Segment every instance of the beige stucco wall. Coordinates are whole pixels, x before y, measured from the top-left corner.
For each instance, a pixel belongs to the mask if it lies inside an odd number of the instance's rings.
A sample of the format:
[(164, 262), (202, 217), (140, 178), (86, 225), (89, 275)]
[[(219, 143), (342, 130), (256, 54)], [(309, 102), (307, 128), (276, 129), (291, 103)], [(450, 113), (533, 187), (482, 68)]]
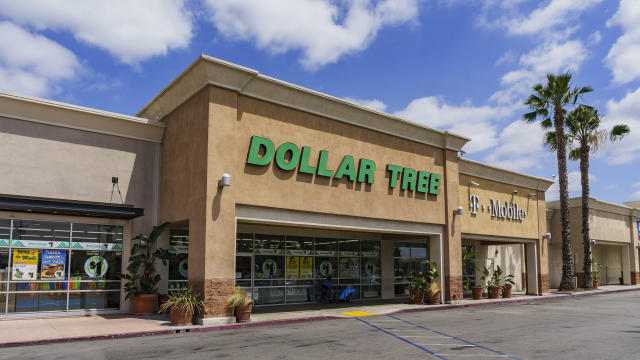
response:
[[(611, 213), (599, 210), (591, 209), (589, 219), (590, 236), (592, 239), (618, 242), (623, 243), (630, 243), (630, 219), (628, 215), (623, 215)], [(581, 217), (580, 208), (576, 208), (577, 212), (576, 217), (580, 219), (580, 232), (581, 230)]]
[[(388, 188), (389, 175), (385, 168), (388, 163), (443, 175), (443, 154), (442, 150), (306, 113), (238, 95), (238, 117), (230, 122), (233, 138), (233, 147), (224, 149), (225, 157), (229, 161), (224, 169), (232, 175), (232, 190), (237, 203), (345, 215), (444, 224), (444, 178), (440, 196), (428, 195)], [(311, 147), (310, 165), (316, 167), (319, 150), (329, 150), (327, 169), (336, 170), (344, 155), (352, 155), (356, 162), (362, 157), (376, 161), (375, 183), (371, 185), (350, 182), (345, 178), (339, 181), (332, 179), (279, 169), (273, 162), (267, 166), (246, 165), (246, 158), (252, 134), (273, 140), (276, 147), (285, 142), (292, 142), (300, 147), (307, 146)]]
[[(65, 200), (109, 203), (112, 189), (111, 177), (115, 176), (119, 178), (119, 184), (124, 202), (145, 209), (145, 216), (133, 221), (134, 232), (148, 231), (155, 223), (157, 167), (159, 145), (155, 143), (86, 131), (71, 129), (28, 121), (5, 118), (0, 118), (0, 153), (5, 155), (0, 158), (0, 168), (4, 169), (0, 181), (0, 194)], [(113, 197), (113, 203), (121, 203), (116, 190)]]
[[(460, 174), (460, 183), (459, 190), (461, 205), (465, 209), (462, 218), (462, 232), (466, 234), (474, 234), (531, 239), (537, 239), (539, 235), (538, 210), (538, 201), (544, 203), (544, 199), (538, 200), (537, 196), (529, 196), (530, 193), (537, 193), (535, 189), (530, 189), (471, 176), (464, 174)], [(498, 200), (502, 202), (517, 203), (519, 207), (527, 212), (524, 221), (503, 219), (491, 216), (489, 209), (490, 199)], [(471, 214), (470, 201), (471, 194), (479, 197), (479, 207), (476, 215)], [(469, 184), (473, 181), (481, 186), (476, 187)], [(518, 190), (517, 194), (513, 194), (513, 190)], [(482, 205), (486, 206), (484, 211)]]

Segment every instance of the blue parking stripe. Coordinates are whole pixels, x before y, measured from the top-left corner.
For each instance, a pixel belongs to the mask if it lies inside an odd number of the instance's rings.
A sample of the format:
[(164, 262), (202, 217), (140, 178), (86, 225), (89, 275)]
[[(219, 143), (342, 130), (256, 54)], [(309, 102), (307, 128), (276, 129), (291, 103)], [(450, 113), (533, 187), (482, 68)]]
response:
[[(511, 355), (495, 350), (486, 347), (460, 338), (443, 333), (439, 331), (427, 328), (418, 324), (413, 323), (396, 317), (391, 315), (386, 315), (389, 317), (394, 319), (414, 326), (428, 331), (457, 340), (474, 346), (494, 353), (514, 360), (522, 360)], [(436, 355), (438, 354), (433, 354)]]
[(405, 342), (426, 352), (433, 356), (434, 356), (440, 359), (447, 360), (449, 360), (448, 359), (440, 355), (439, 355), (432, 351), (409, 340), (395, 334), (387, 330), (381, 328), (373, 324), (372, 324), (365, 320), (359, 317), (356, 317), (356, 319), (382, 332), (400, 340)]

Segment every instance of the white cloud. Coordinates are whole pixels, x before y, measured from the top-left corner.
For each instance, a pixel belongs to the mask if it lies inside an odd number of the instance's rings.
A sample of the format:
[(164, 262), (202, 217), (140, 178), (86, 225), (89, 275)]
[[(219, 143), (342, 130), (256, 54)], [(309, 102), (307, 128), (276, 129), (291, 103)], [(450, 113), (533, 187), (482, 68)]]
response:
[(507, 65), (513, 65), (517, 63), (517, 53), (511, 49), (510, 49), (505, 53), (498, 59), (494, 65), (494, 66)]
[(433, 96), (415, 99), (404, 109), (395, 113), (397, 116), (432, 127), (444, 130), (449, 130), (455, 133), (472, 138), (472, 141), (465, 146), (465, 150), (471, 153), (489, 148), (495, 145), (497, 131), (494, 122), (502, 120), (513, 112), (513, 108), (505, 107), (475, 106), (468, 103), (457, 105), (448, 104), (442, 97)]
[(540, 167), (540, 163), (543, 158), (550, 155), (544, 148), (543, 140), (545, 131), (537, 124), (529, 124), (522, 120), (518, 120), (513, 122), (503, 129), (500, 134), (497, 142), (499, 146), (492, 150), (490, 154), (485, 157), (484, 161), (500, 167), (507, 168), (516, 171), (522, 171), (529, 168), (536, 167)]
[(617, 188), (618, 188), (619, 185), (617, 184), (609, 184), (604, 187), (605, 190), (613, 190)]
[(601, 2), (603, 0), (552, 0), (545, 6), (536, 9), (526, 16), (521, 16), (507, 20), (502, 20), (509, 33), (515, 35), (537, 35), (549, 31), (554, 30), (559, 27), (564, 27), (569, 20), (577, 19), (581, 12)]
[(613, 71), (613, 82), (621, 84), (631, 82), (640, 76), (640, 42), (640, 8), (640, 2), (636, 0), (621, 0), (619, 9), (607, 23), (608, 26), (621, 26), (623, 29), (623, 33), (611, 48), (605, 60), (605, 64)]
[(32, 27), (40, 31), (46, 30), (70, 32), (76, 40), (104, 49), (125, 63), (135, 65), (141, 61), (156, 55), (163, 55), (171, 50), (187, 47), (192, 36), (192, 16), (186, 8), (184, 0), (165, 0), (143, 1), (113, 0), (108, 1), (92, 0), (73, 0), (61, 1), (39, 0), (24, 1), (0, 0), (0, 14), (19, 24)]
[(48, 96), (53, 88), (62, 81), (74, 79), (82, 67), (74, 53), (57, 43), (41, 35), (33, 34), (10, 22), (4, 21), (0, 23), (0, 35), (2, 39), (0, 43), (0, 89), (9, 91), (37, 96)]
[(640, 187), (640, 182), (638, 182), (634, 184), (633, 183), (632, 187)]
[(590, 45), (596, 45), (601, 42), (602, 36), (600, 32), (601, 31), (596, 31), (590, 35), (588, 39), (589, 46)]
[[(568, 174), (568, 184), (569, 198), (577, 197), (581, 196), (581, 175), (580, 171), (569, 171)], [(559, 181), (556, 176), (556, 181), (546, 192), (545, 197), (547, 201), (559, 199)], [(597, 182), (597, 177), (589, 173), (589, 179), (590, 183)]]
[(581, 41), (575, 40), (570, 40), (563, 42), (548, 42), (540, 45), (520, 57), (519, 62), (520, 68), (509, 72), (501, 77), (501, 82), (504, 88), (494, 93), (490, 99), (499, 103), (508, 103), (519, 102), (523, 100), (525, 96), (531, 92), (531, 87), (536, 83), (541, 81), (547, 73), (556, 73), (569, 71), (574, 72), (578, 71), (583, 63), (588, 57), (588, 53)]
[(620, 164), (630, 162), (640, 158), (640, 87), (633, 92), (629, 93), (619, 101), (611, 100), (607, 102), (606, 108), (606, 112), (603, 118), (602, 124), (605, 129), (611, 129), (614, 125), (621, 124), (627, 124), (630, 128), (631, 132), (620, 141), (608, 144), (605, 149), (604, 156), (605, 161), (611, 164)]
[(219, 32), (225, 37), (232, 40), (254, 41), (258, 48), (265, 49), (273, 53), (282, 53), (294, 50), (302, 52), (301, 63), (306, 69), (314, 69), (337, 61), (343, 56), (361, 51), (368, 47), (382, 28), (416, 21), (419, 9), (419, 0), (382, 0), (375, 3), (371, 0), (334, 1), (328, 0), (206, 0), (205, 3), (210, 13), (210, 19)]
[(344, 100), (363, 106), (371, 109), (383, 112), (385, 111), (387, 106), (381, 100), (375, 99), (360, 99), (348, 97), (345, 97)]

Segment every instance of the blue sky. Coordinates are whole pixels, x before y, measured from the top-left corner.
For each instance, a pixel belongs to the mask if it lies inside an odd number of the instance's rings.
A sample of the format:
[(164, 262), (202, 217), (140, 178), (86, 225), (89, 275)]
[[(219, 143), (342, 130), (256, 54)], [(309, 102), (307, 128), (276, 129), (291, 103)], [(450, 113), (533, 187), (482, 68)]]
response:
[[(201, 53), (253, 68), (261, 73), (349, 100), (440, 129), (453, 131), (474, 139), (466, 147), (468, 158), (548, 178), (557, 173), (554, 155), (543, 149), (541, 127), (520, 121), (526, 107), (522, 104), (534, 83), (543, 81), (546, 73), (572, 72), (575, 85), (595, 87), (595, 92), (585, 97), (583, 102), (598, 107), (608, 128), (620, 122), (631, 126), (631, 135), (595, 155), (592, 161), (592, 196), (617, 203), (640, 198), (640, 0), (557, 0), (537, 1), (515, 0), (207, 0), (101, 1), (95, 0), (57, 1), (35, 0), (20, 2), (0, 0), (0, 89), (133, 115)], [(580, 196), (578, 164), (570, 163), (570, 188), (572, 196)], [(558, 198), (555, 186), (548, 193), (548, 199)]]

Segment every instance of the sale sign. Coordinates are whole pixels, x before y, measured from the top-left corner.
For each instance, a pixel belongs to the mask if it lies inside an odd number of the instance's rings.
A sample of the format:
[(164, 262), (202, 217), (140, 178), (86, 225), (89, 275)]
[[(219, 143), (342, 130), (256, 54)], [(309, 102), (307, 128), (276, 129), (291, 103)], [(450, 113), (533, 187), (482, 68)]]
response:
[(25, 280), (23, 281), (37, 280), (39, 250), (35, 249), (13, 249), (12, 268), (12, 280)]
[(41, 280), (64, 280), (65, 278), (66, 250), (56, 250), (42, 249), (41, 268)]

